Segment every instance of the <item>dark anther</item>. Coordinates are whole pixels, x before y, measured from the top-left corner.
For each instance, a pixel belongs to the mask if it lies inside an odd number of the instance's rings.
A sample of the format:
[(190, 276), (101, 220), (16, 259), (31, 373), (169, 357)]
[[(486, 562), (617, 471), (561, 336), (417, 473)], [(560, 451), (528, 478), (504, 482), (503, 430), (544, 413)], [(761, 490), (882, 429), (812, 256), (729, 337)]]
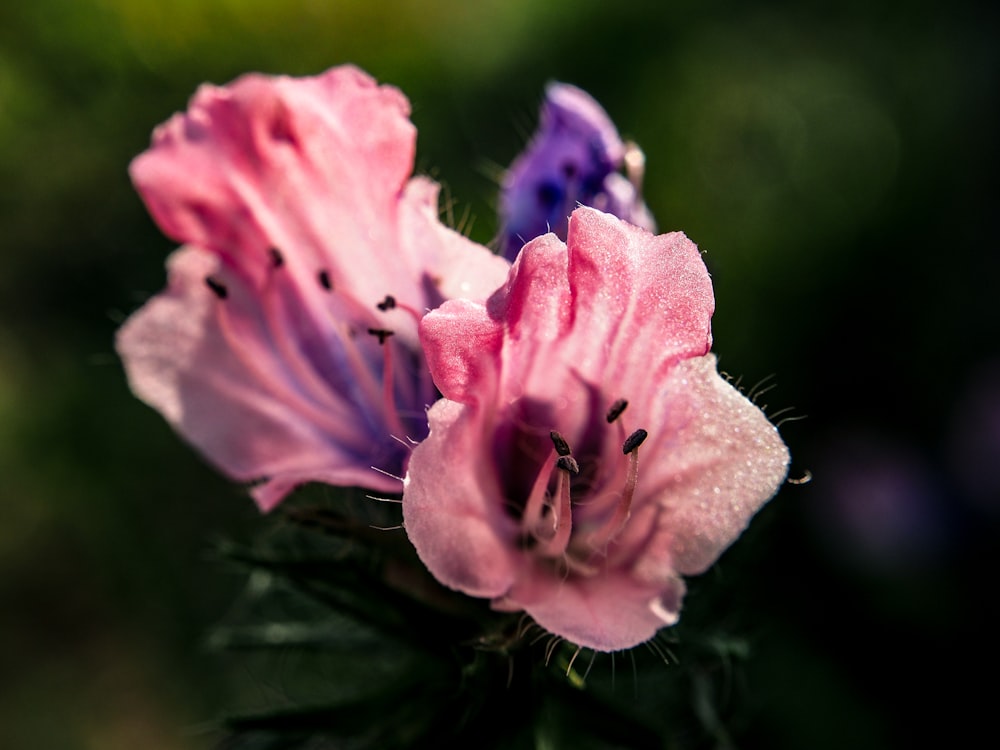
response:
[(557, 460), (556, 464), (557, 468), (572, 474), (579, 474), (579, 466), (576, 460), (572, 456), (564, 455)]
[(205, 283), (213, 293), (220, 299), (226, 299), (228, 295), (228, 290), (226, 286), (211, 276), (205, 276)]
[(378, 309), (384, 312), (396, 308), (396, 302), (395, 298), (391, 295), (386, 295), (383, 301), (376, 305)]
[(552, 430), (550, 433), (550, 437), (555, 448), (559, 456), (568, 456), (571, 452), (570, 448), (567, 442), (559, 432)]
[(271, 263), (273, 268), (281, 268), (284, 264), (284, 260), (283, 256), (279, 250), (272, 247), (269, 251), (269, 255)]
[(617, 420), (628, 406), (628, 401), (624, 399), (617, 399), (608, 410), (606, 415), (606, 419), (609, 424)]
[(328, 271), (326, 270), (321, 270), (318, 275), (318, 279), (320, 284), (325, 290), (330, 291), (334, 288)]
[(639, 447), (644, 442), (648, 435), (647, 431), (643, 429), (638, 429), (626, 438), (623, 444), (623, 454), (627, 455), (631, 453)]
[(386, 329), (369, 328), (368, 333), (378, 338), (380, 344), (384, 344), (385, 340), (389, 337), (393, 335), (393, 331)]

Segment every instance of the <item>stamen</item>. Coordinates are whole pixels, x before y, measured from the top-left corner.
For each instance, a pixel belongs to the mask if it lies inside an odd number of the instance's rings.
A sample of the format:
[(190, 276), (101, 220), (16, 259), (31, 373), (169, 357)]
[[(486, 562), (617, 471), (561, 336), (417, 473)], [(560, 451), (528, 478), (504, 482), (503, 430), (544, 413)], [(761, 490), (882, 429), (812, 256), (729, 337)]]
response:
[(548, 540), (539, 539), (538, 554), (547, 557), (557, 557), (563, 555), (567, 548), (572, 530), (572, 513), (570, 492), (571, 476), (571, 470), (563, 468), (560, 464), (566, 459), (576, 463), (570, 456), (558, 458), (557, 465), (562, 470), (557, 473), (552, 519), (554, 535)]
[(332, 281), (328, 271), (326, 270), (321, 270), (318, 274), (318, 279), (321, 286), (327, 291), (332, 291), (333, 287)]
[(628, 405), (628, 401), (624, 399), (617, 399), (608, 410), (606, 416), (606, 421), (610, 424), (616, 421), (626, 409)]
[(647, 431), (643, 429), (638, 429), (628, 436), (622, 446), (623, 454), (628, 455), (633, 453), (644, 442), (648, 435)]
[(284, 258), (281, 252), (276, 248), (272, 247), (269, 251), (269, 255), (272, 267), (275, 268), (281, 268), (284, 264)]
[(411, 316), (418, 325), (422, 317), (420, 313), (411, 306), (401, 303), (392, 294), (387, 294), (382, 301), (375, 305), (380, 311), (385, 312), (396, 309), (402, 310)]
[(206, 276), (204, 281), (210, 290), (214, 293), (216, 297), (222, 300), (226, 299), (228, 295), (228, 289), (223, 283), (211, 276)]
[(642, 199), (642, 191), (645, 169), (645, 157), (643, 152), (638, 145), (631, 141), (626, 144), (626, 148), (624, 158), (624, 165), (627, 178), (634, 188), (636, 195), (636, 204), (638, 205)]
[(394, 335), (394, 331), (386, 329), (368, 328), (367, 331), (370, 335), (377, 337), (380, 344), (384, 344), (387, 338)]
[(538, 525), (542, 516), (549, 482), (556, 463), (557, 453), (551, 452), (541, 467), (530, 492), (528, 499), (525, 504), (522, 516), (522, 529), (528, 536), (535, 537)]
[(570, 455), (571, 451), (567, 442), (559, 432), (552, 430), (550, 433), (550, 437), (559, 456), (565, 457)]
[(623, 445), (623, 452), (627, 457), (628, 462), (625, 485), (620, 499), (614, 513), (588, 540), (592, 547), (599, 548), (614, 540), (624, 528), (630, 517), (631, 506), (637, 484), (639, 447), (649, 434), (642, 428), (632, 433), (625, 441)]
[(556, 462), (556, 467), (571, 474), (578, 474), (580, 469), (577, 461), (571, 455), (561, 455)]

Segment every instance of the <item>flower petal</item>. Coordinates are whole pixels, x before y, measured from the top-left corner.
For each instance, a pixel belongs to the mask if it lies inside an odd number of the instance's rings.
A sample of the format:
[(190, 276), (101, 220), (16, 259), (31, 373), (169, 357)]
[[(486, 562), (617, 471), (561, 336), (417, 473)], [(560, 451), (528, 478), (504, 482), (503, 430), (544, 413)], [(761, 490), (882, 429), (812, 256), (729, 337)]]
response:
[[(631, 647), (677, 619), (684, 590), (680, 575), (702, 572), (732, 542), (784, 479), (789, 453), (763, 413), (719, 376), (709, 349), (714, 298), (709, 277), (696, 247), (680, 233), (655, 236), (595, 209), (578, 208), (571, 217), (566, 246), (550, 233), (526, 244), (515, 261), (505, 284), (485, 304), (451, 301), (424, 317), (420, 332), (431, 370), (446, 397), (432, 408), (432, 430), (411, 456), (403, 497), (405, 525), (424, 563), (441, 582), (475, 596), (490, 596), (496, 609), (527, 611), (544, 629), (599, 651)], [(627, 408), (607, 418), (609, 406), (627, 402)], [(556, 461), (570, 452), (573, 470)]]
[(257, 296), (235, 275), (225, 277), (226, 300), (219, 300), (206, 286), (206, 279), (219, 272), (220, 260), (209, 253), (186, 247), (169, 258), (169, 287), (130, 318), (118, 332), (116, 346), (125, 364), (131, 388), (139, 398), (160, 411), (168, 421), (225, 473), (241, 481), (264, 481), (253, 492), (265, 511), (297, 484), (311, 479), (339, 485), (362, 485), (379, 491), (398, 492), (400, 484), (370, 467), (400, 464), (400, 457), (384, 454), (391, 441), (376, 439), (358, 420), (347, 395), (330, 393), (323, 402), (289, 372), (289, 361), (278, 356)]
[(645, 548), (636, 575), (653, 581), (671, 570), (688, 576), (703, 573), (746, 528), (753, 515), (772, 497), (785, 478), (790, 456), (780, 436), (761, 410), (718, 374), (714, 354), (680, 362), (660, 384), (661, 406), (658, 427), (642, 450), (658, 458), (644, 464), (639, 491), (645, 502), (661, 508), (654, 533)]
[(297, 484), (309, 480), (398, 492), (400, 482), (371, 468), (402, 476), (408, 452), (401, 440), (426, 435), (425, 409), (435, 396), (418, 341), (417, 322), (424, 312), (455, 293), (483, 299), (504, 280), (508, 263), (438, 221), (438, 185), (424, 178), (408, 179), (413, 163), (415, 134), (406, 97), (349, 65), (308, 79), (246, 75), (226, 87), (202, 86), (186, 113), (176, 115), (155, 131), (151, 148), (134, 160), (130, 173), (154, 217), (167, 234), (191, 245), (172, 259), (170, 288), (131, 318), (119, 335), (119, 348), (135, 393), (156, 408), (220, 468), (239, 480), (265, 480), (252, 491), (260, 506), (269, 509)]
[(493, 603), (497, 609), (524, 610), (543, 628), (581, 646), (604, 652), (630, 648), (650, 639), (659, 629), (676, 623), (685, 588), (683, 581), (676, 576), (660, 584), (646, 583), (622, 571), (610, 571), (605, 575), (576, 579), (569, 583), (547, 570), (523, 572), (508, 595)]
[(577, 205), (589, 206), (611, 213), (636, 225), (652, 230), (655, 224), (639, 193), (637, 186), (617, 172), (625, 163), (627, 149), (607, 114), (595, 100), (579, 88), (555, 82), (547, 87), (538, 129), (531, 142), (505, 175), (500, 198), (501, 251), (512, 260), (522, 245), (534, 238), (550, 231), (565, 241), (569, 215)]
[(441, 583), (472, 596), (493, 598), (506, 593), (513, 583), (518, 563), (516, 548), (517, 525), (496, 500), (498, 493), (493, 468), (482, 456), (478, 449), (484, 437), (482, 422), (474, 412), (468, 412), (458, 403), (442, 399), (429, 410), (430, 434), (448, 439), (427, 439), (415, 447), (411, 459), (420, 465), (420, 471), (408, 473), (404, 485), (403, 518), (406, 531), (422, 561)]
[[(245, 75), (225, 87), (201, 86), (187, 112), (176, 115), (155, 131), (152, 147), (133, 161), (130, 174), (156, 222), (174, 239), (214, 251), (259, 285), (265, 282), (272, 248), (278, 248), (292, 272), (314, 281), (320, 272), (359, 308), (368, 310), (388, 294), (421, 312), (484, 271), (480, 289), (502, 281), (503, 269), (489, 252), (436, 223), (436, 189), (428, 179), (406, 185), (413, 166), (416, 132), (408, 117), (410, 104), (394, 87), (381, 86), (357, 68), (342, 65), (310, 79)], [(469, 258), (455, 252), (461, 245)]]

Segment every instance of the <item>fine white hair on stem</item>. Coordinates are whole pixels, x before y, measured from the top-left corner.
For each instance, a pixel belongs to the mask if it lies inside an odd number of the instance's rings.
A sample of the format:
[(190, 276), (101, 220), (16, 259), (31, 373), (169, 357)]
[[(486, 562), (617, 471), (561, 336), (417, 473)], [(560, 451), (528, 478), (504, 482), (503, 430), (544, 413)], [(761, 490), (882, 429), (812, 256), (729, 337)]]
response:
[(583, 682), (586, 683), (587, 680), (596, 660), (598, 652), (597, 651), (593, 651), (588, 665), (582, 677)]
[(560, 636), (552, 635), (550, 641), (546, 646), (544, 663), (547, 667), (551, 660), (552, 656), (559, 644), (563, 642), (564, 639)]
[(403, 483), (404, 479), (388, 471), (375, 466), (370, 466), (369, 468), (388, 477), (400, 482)]
[(581, 645), (577, 647), (573, 655), (569, 660), (566, 670), (566, 675), (568, 678), (572, 671), (573, 666), (582, 649)]
[(382, 497), (371, 495), (365, 495), (365, 498), (371, 500), (383, 503), (403, 504), (401, 498)]

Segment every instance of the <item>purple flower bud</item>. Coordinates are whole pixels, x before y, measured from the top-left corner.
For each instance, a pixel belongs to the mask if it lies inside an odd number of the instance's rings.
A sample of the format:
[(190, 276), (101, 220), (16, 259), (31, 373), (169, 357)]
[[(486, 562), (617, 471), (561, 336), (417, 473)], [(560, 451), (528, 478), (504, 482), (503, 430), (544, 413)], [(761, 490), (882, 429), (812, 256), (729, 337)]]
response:
[[(655, 222), (641, 198), (643, 155), (636, 145), (623, 143), (614, 125), (602, 107), (584, 91), (568, 84), (552, 83), (547, 87), (537, 132), (526, 149), (514, 162), (505, 176), (500, 197), (501, 252), (512, 261), (526, 241), (551, 231), (565, 241), (569, 214), (579, 205), (589, 206), (617, 216), (640, 227), (655, 231)], [(625, 166), (628, 178), (618, 171)]]

